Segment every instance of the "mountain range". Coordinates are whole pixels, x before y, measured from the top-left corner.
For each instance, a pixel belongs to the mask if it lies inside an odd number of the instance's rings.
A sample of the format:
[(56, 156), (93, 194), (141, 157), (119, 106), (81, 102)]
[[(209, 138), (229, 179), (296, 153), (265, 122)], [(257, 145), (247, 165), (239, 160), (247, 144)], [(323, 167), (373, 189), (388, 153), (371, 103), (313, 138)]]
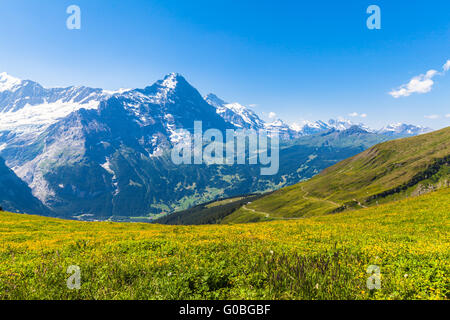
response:
[[(195, 204), (221, 197), (246, 193), (269, 191), (310, 178), (325, 168), (380, 142), (400, 137), (421, 134), (430, 130), (422, 127), (402, 124), (390, 125), (380, 130), (375, 130), (343, 120), (306, 122), (301, 126), (291, 126), (279, 119), (271, 123), (265, 122), (252, 110), (237, 103), (228, 103), (211, 93), (204, 97), (179, 74), (172, 73), (144, 89), (124, 89), (113, 91), (87, 87), (45, 88), (34, 81), (17, 79), (5, 73), (0, 73), (0, 153), (9, 168), (8, 175), (13, 172), (32, 193), (33, 201), (18, 200), (16, 204), (1, 193), (0, 198), (12, 210), (21, 210), (25, 202), (31, 205), (25, 211), (41, 213), (44, 206), (54, 216), (103, 219), (122, 216), (140, 217), (187, 208)], [(174, 165), (170, 158), (170, 150), (181, 138), (178, 129), (193, 131), (193, 122), (202, 120), (204, 130), (211, 128), (222, 130), (244, 128), (279, 132), (283, 141), (280, 152), (280, 171), (276, 176), (264, 177), (258, 175), (259, 166), (247, 165), (197, 165)], [(31, 195), (22, 188), (24, 194)]]

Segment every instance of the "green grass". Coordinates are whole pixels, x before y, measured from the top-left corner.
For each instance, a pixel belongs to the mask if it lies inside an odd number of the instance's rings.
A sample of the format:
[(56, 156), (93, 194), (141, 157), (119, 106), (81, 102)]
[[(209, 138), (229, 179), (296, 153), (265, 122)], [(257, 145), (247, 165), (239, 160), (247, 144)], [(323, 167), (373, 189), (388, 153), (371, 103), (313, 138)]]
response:
[[(265, 223), (197, 226), (167, 226), (150, 224), (68, 221), (43, 217), (0, 212), (0, 299), (445, 299), (449, 299), (450, 245), (449, 229), (450, 213), (450, 189), (446, 188), (435, 192), (391, 203), (353, 211), (296, 220), (277, 220)], [(70, 290), (66, 287), (67, 269), (71, 264), (81, 267), (81, 290)], [(369, 291), (366, 286), (368, 265), (379, 265), (381, 272), (381, 289)]]
[[(418, 136), (390, 141), (379, 144), (357, 155), (324, 170), (316, 176), (309, 180), (277, 191), (252, 203), (246, 208), (270, 214), (272, 218), (289, 217), (309, 217), (379, 204), (429, 192), (450, 185), (450, 127), (441, 130)], [(243, 208), (226, 218), (226, 222), (245, 222), (244, 216), (248, 216), (249, 212)]]

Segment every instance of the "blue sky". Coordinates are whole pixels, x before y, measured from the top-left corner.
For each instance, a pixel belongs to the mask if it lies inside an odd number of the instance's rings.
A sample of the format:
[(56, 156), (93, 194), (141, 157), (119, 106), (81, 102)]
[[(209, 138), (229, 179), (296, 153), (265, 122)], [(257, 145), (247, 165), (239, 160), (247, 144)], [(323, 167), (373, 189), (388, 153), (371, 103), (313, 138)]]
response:
[[(255, 111), (267, 118), (270, 112), (289, 122), (343, 117), (375, 127), (398, 121), (439, 128), (450, 125), (450, 72), (444, 73), (443, 66), (450, 57), (450, 0), (386, 1), (373, 0), (337, 1), (216, 1), (148, 0), (144, 1), (86, 0), (58, 1), (0, 0), (0, 70), (23, 79), (32, 79), (46, 86), (85, 85), (109, 89), (141, 87), (151, 84), (171, 71), (180, 73), (203, 94), (213, 92), (227, 101), (251, 105)], [(66, 25), (66, 9), (71, 3), (81, 7), (82, 21), (81, 30), (67, 30)], [(370, 30), (366, 27), (367, 7), (374, 4), (381, 8), (381, 30)], [(410, 95), (396, 98), (389, 94), (415, 77), (426, 74), (431, 69), (440, 73), (418, 78), (420, 84), (410, 85)], [(349, 114), (366, 114), (364, 118)]]

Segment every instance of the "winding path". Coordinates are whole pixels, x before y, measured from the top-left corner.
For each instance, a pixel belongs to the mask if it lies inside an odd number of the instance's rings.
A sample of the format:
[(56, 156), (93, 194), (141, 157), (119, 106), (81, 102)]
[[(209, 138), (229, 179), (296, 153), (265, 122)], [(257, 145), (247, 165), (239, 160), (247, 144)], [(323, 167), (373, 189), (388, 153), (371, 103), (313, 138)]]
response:
[[(266, 212), (260, 211), (250, 208), (249, 208), (245, 205), (244, 205), (240, 208), (263, 216), (265, 217), (265, 218), (277, 220), (297, 220), (306, 218), (304, 217), (290, 217), (292, 218), (284, 217), (275, 217)], [(303, 192), (303, 196), (302, 194), (303, 199), (311, 201), (326, 202), (334, 206), (340, 207), (342, 205), (337, 203), (330, 200), (317, 198), (315, 197), (310, 196), (308, 191), (305, 190), (303, 186), (299, 186)]]
[(304, 217), (289, 218), (285, 217), (276, 217), (270, 216), (270, 214), (265, 212), (259, 211), (249, 208), (246, 207), (246, 205), (243, 205), (241, 208), (245, 210), (250, 211), (254, 213), (262, 215), (267, 218), (277, 220), (295, 220), (304, 219)]
[(300, 186), (301, 189), (304, 193), (303, 198), (306, 200), (310, 200), (317, 201), (326, 202), (335, 206), (339, 207), (342, 205), (330, 200), (317, 198), (315, 197), (309, 196), (309, 192), (305, 190), (303, 186)]

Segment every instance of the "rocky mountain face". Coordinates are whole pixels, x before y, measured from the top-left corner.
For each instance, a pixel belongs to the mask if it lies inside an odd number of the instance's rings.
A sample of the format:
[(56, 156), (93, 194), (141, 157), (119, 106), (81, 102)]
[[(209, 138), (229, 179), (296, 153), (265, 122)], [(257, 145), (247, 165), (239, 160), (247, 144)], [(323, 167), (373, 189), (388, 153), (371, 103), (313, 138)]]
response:
[[(383, 135), (356, 129), (338, 122), (324, 122), (308, 123), (300, 128), (293, 128), (280, 120), (267, 124), (251, 110), (237, 103), (227, 103), (211, 93), (204, 98), (181, 75), (173, 73), (143, 89), (121, 90), (113, 92), (85, 87), (74, 87), (47, 89), (32, 81), (23, 81), (5, 74), (0, 74), (0, 154), (7, 164), (40, 201), (56, 215), (64, 217), (84, 217), (88, 214), (100, 219), (122, 216), (140, 217), (186, 208), (195, 204), (221, 197), (274, 189), (309, 178), (331, 164), (357, 153), (375, 143), (393, 138), (395, 134)], [(273, 176), (259, 176), (259, 165), (174, 165), (170, 157), (170, 149), (183, 138), (178, 129), (193, 132), (194, 121), (202, 120), (203, 129), (265, 129), (269, 131), (279, 131), (284, 143), (280, 151), (280, 172)], [(27, 202), (41, 214), (42, 205), (36, 200)]]
[(245, 129), (252, 129), (257, 130), (264, 129), (265, 125), (264, 121), (259, 118), (257, 114), (250, 109), (238, 103), (228, 103), (224, 101), (218, 97), (214, 94), (209, 94), (205, 97), (205, 101), (211, 105), (216, 108), (217, 114), (221, 116), (224, 120), (234, 125), (235, 127)]
[(28, 213), (44, 215), (50, 215), (51, 213), (39, 200), (32, 195), (31, 190), (24, 182), (17, 177), (13, 171), (6, 166), (3, 159), (0, 159), (0, 207), (4, 210), (13, 212)]

